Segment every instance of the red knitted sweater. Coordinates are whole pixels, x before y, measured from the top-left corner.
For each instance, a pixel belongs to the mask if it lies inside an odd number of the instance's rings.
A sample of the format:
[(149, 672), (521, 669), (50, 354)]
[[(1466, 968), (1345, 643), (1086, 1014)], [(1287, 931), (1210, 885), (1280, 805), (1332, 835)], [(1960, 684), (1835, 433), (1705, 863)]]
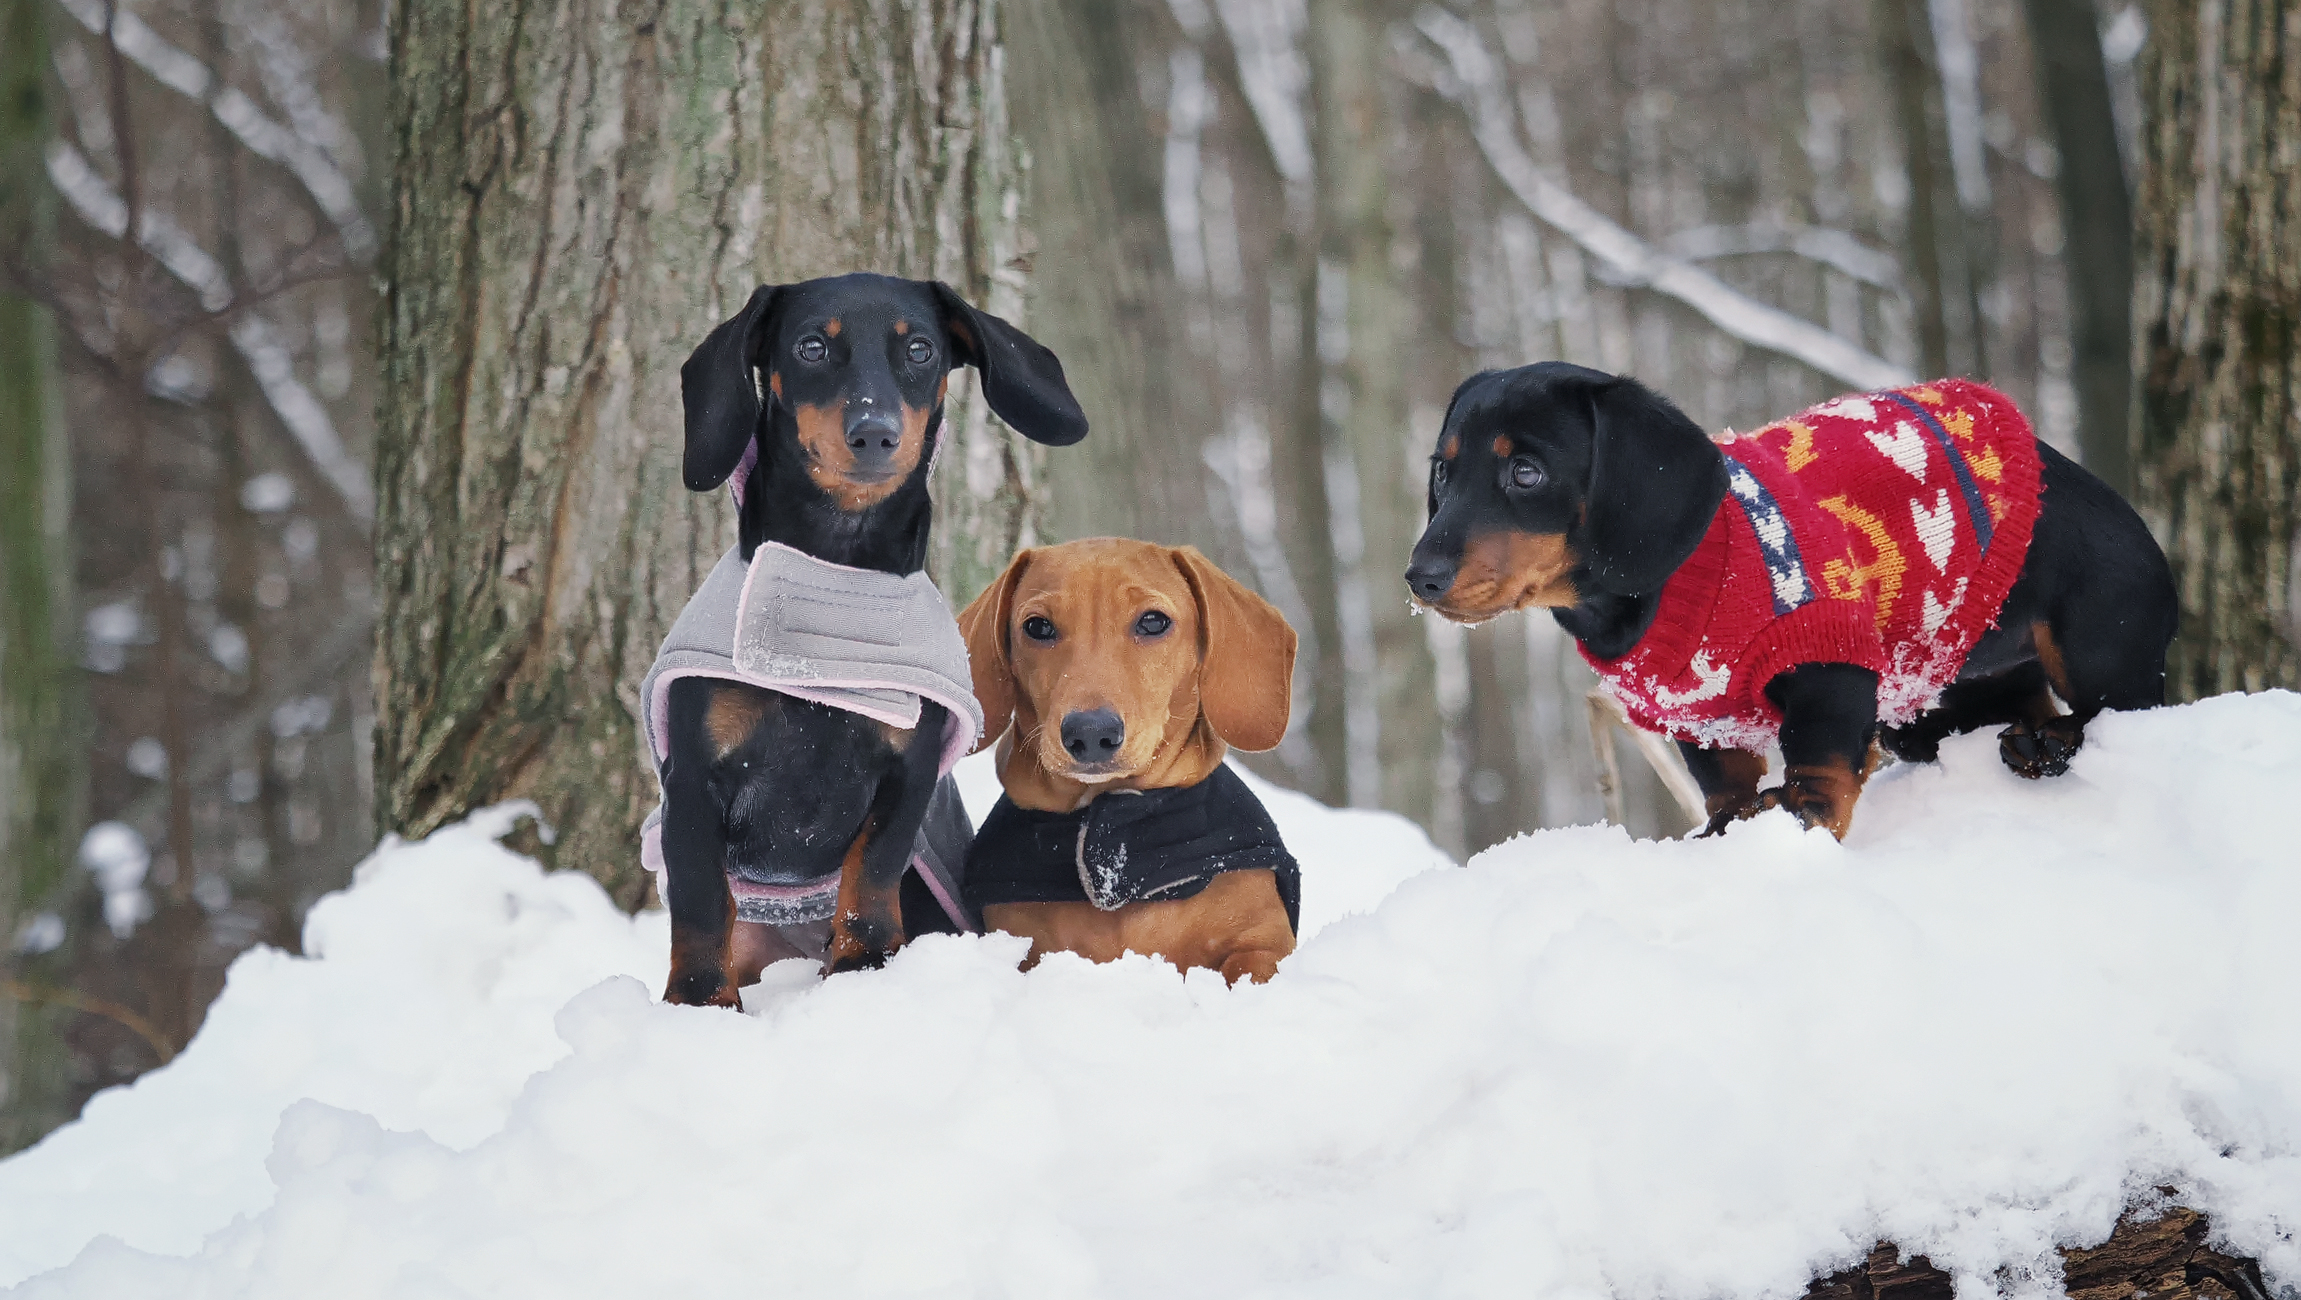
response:
[(1878, 718), (1886, 724), (1906, 723), (1935, 702), (1983, 631), (1992, 624), (2023, 563), (2039, 507), (2041, 461), (2030, 425), (2007, 397), (1981, 384), (1947, 379), (1924, 386), (1840, 398), (1748, 435), (1725, 434), (1716, 441), (1728, 460), (1729, 488), (1703, 540), (1663, 589), (1656, 620), (1635, 647), (1616, 660), (1584, 656), (1639, 726), (1706, 746), (1762, 750), (1779, 734), (1780, 714), (1762, 692), (1770, 679), (1800, 663), (1851, 663), (1879, 672)]

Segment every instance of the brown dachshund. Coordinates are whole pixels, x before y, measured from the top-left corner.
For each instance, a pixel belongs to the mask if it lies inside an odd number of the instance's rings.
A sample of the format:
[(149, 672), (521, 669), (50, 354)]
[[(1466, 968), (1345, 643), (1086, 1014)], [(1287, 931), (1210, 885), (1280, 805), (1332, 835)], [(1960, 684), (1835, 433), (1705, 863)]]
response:
[(958, 617), (986, 721), (982, 746), (995, 742), (1004, 795), (968, 854), (968, 890), (989, 926), (1031, 939), (1031, 963), (1049, 951), (1069, 951), (1101, 963), (1131, 951), (1221, 972), (1228, 981), (1268, 979), (1294, 946), (1299, 876), (1261, 805), (1222, 761), (1231, 746), (1255, 752), (1276, 746), (1286, 728), (1296, 635), (1279, 613), (1192, 549), (1099, 537), (1024, 552)]

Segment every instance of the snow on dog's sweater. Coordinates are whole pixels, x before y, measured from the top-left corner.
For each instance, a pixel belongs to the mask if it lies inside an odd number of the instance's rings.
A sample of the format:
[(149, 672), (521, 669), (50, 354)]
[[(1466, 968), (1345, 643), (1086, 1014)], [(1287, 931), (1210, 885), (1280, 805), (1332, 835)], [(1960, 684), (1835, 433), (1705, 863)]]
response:
[[(901, 576), (830, 563), (778, 543), (764, 543), (746, 566), (735, 547), (722, 556), (675, 621), (640, 688), (643, 729), (659, 782), (670, 748), (668, 696), (672, 681), (689, 676), (735, 681), (845, 710), (897, 727), (916, 727), (925, 698), (949, 711), (938, 768), (944, 779), (981, 733), (984, 717), (972, 692), (968, 653), (947, 602), (923, 571)], [(728, 877), (742, 919), (783, 925), (829, 918), (835, 903), (838, 872), (802, 880), (757, 875), (730, 865)], [(958, 888), (970, 828), (934, 834), (944, 823), (931, 814), (912, 862), (955, 922), (972, 929)], [(668, 883), (661, 847), (661, 803), (642, 829), (642, 863), (656, 874), (660, 893)], [(937, 805), (958, 809), (955, 791), (938, 791)]]
[(2031, 427), (2009, 398), (1979, 383), (1948, 381), (1840, 398), (1748, 435), (1724, 434), (1716, 442), (1727, 461), (1729, 488), (1702, 542), (1666, 583), (1654, 623), (1634, 648), (1616, 660), (1584, 655), (1638, 726), (1708, 746), (1761, 750), (1776, 738), (1782, 718), (1763, 690), (1772, 677), (1804, 663), (1851, 663), (1879, 673), (1878, 718), (1883, 724), (1905, 724), (1934, 703), (1998, 611), (2022, 567), (2039, 507), (2041, 460)]

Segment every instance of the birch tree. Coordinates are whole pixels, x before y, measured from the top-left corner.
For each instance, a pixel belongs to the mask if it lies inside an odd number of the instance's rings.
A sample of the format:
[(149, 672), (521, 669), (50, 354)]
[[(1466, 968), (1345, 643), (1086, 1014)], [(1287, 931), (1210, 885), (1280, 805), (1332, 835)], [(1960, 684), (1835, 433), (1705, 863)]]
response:
[(2288, 0), (2201, 0), (2149, 5), (2149, 34), (2140, 69), (2144, 123), (2136, 241), (2137, 465), (2141, 506), (2170, 553), (2181, 598), (2181, 628), (2169, 667), (2169, 696), (2184, 700), (2224, 691), (2301, 686), (2301, 628), (2296, 625), (2296, 549), (2301, 545), (2301, 166), (2301, 9)]
[[(727, 505), (680, 486), (678, 366), (697, 339), (743, 303), (754, 286), (855, 269), (945, 280), (997, 315), (1020, 314), (1019, 180), (1005, 118), (1000, 19), (993, 0), (784, 0), (760, 6), (411, 0), (394, 15), (390, 120), (394, 155), (382, 328), (377, 568), (381, 605), (376, 670), (378, 815), (384, 828), (420, 835), (480, 805), (518, 796), (539, 804), (559, 864), (589, 871), (634, 906), (645, 893), (633, 834), (654, 793), (635, 725), (637, 685), (672, 617), (735, 534)], [(965, 372), (953, 376), (931, 567), (954, 601), (963, 601), (1037, 530), (1039, 464), (1023, 441), (994, 425)]]

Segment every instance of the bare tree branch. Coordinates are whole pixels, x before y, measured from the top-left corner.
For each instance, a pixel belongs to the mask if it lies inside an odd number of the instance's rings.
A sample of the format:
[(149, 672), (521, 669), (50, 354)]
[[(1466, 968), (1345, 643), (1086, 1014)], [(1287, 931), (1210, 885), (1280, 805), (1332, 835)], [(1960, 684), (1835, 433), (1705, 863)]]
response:
[[(324, 478), (338, 491), (355, 519), (365, 526), (374, 520), (375, 495), (367, 467), (346, 448), (322, 402), (295, 376), (291, 352), (261, 315), (248, 311), (230, 324), (227, 334), (280, 419)], [(220, 314), (233, 306), (234, 296), (224, 268), (167, 215), (148, 208), (139, 214), (135, 242), (197, 296), (204, 310)], [(74, 147), (58, 140), (49, 150), (46, 166), (52, 183), (77, 216), (92, 228), (115, 239), (126, 239), (129, 218), (125, 202)]]
[(1439, 90), (1464, 108), (1475, 140), (1499, 179), (1529, 211), (1595, 256), (1615, 279), (1684, 302), (1727, 334), (1750, 345), (1787, 356), (1846, 383), (1865, 389), (1892, 387), (1915, 381), (1909, 372), (1816, 325), (1741, 293), (1711, 274), (1654, 247), (1590, 206), (1561, 184), (1545, 176), (1519, 142), (1515, 119), (1484, 41), (1468, 22), (1434, 5), (1419, 10), (1413, 24), (1448, 57), (1452, 83), (1442, 78)]
[(1725, 256), (1786, 253), (1827, 266), (1863, 283), (1896, 293), (1902, 292), (1901, 266), (1893, 254), (1870, 247), (1848, 231), (1808, 225), (1751, 224), (1699, 226), (1671, 235), (1662, 243), (1671, 254), (1692, 261), (1703, 261)]
[(258, 155), (283, 166), (296, 177), (342, 237), (347, 255), (362, 263), (373, 257), (378, 243), (373, 226), (361, 210), (351, 182), (320, 146), (265, 113), (250, 97), (225, 82), (193, 56), (167, 42), (145, 22), (123, 9), (113, 13), (107, 0), (57, 0), (91, 34), (109, 38), (119, 52), (165, 86), (202, 103), (242, 144)]

